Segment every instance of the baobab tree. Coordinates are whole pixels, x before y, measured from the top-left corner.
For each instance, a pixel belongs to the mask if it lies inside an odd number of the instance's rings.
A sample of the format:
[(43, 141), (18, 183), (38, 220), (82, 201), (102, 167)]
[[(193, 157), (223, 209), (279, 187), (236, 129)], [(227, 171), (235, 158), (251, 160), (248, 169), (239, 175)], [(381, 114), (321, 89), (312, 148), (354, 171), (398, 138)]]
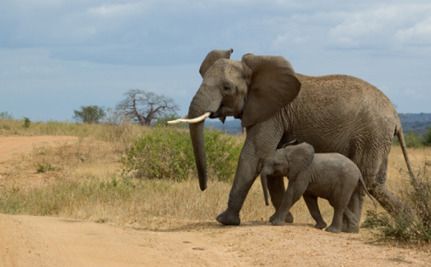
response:
[(179, 107), (175, 104), (173, 99), (162, 95), (158, 95), (152, 92), (148, 92), (143, 90), (135, 89), (128, 91), (124, 94), (126, 98), (117, 105), (117, 109), (128, 118), (135, 121), (141, 125), (145, 125), (150, 126), (154, 120), (174, 114), (178, 111)]

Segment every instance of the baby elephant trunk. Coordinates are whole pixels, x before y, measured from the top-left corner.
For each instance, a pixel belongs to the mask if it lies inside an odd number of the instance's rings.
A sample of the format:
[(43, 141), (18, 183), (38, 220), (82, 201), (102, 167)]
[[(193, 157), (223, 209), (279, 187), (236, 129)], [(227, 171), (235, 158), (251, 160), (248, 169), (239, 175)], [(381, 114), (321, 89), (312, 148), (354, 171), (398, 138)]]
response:
[(266, 172), (262, 171), (260, 176), (261, 178), (262, 187), (264, 195), (265, 203), (266, 206), (269, 206), (268, 195), (268, 189), (267, 180), (267, 176)]

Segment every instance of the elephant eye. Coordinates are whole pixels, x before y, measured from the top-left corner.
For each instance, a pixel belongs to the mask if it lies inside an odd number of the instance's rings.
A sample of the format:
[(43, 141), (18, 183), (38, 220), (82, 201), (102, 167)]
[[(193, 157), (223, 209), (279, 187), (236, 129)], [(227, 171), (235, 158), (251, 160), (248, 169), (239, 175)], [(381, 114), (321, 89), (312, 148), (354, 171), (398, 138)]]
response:
[(224, 85), (223, 89), (225, 90), (223, 91), (229, 91), (230, 90), (230, 86), (228, 85)]

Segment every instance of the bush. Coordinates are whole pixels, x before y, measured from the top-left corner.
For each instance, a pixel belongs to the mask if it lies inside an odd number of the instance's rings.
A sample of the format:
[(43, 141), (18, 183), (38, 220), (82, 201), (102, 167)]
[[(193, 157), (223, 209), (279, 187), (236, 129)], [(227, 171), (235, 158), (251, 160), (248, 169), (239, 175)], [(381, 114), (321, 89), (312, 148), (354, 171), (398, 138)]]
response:
[[(123, 173), (133, 173), (139, 177), (155, 178), (158, 179), (165, 178), (177, 180), (183, 180), (187, 178), (190, 172), (196, 171), (195, 163), (190, 136), (188, 132), (177, 128), (163, 127), (158, 127), (135, 140), (123, 159)], [(236, 164), (242, 145), (240, 141), (219, 131), (209, 130), (205, 130), (205, 144), (207, 159), (207, 167), (209, 174), (215, 175), (218, 180), (228, 180), (232, 178), (235, 172)]]
[(422, 146), (422, 136), (419, 136), (412, 132), (405, 134), (405, 138), (406, 146), (410, 148), (417, 148)]
[(0, 120), (13, 120), (13, 118), (12, 114), (6, 111), (7, 112), (0, 112)]
[(25, 128), (29, 128), (31, 123), (30, 119), (28, 117), (24, 117), (24, 122), (23, 127)]
[(74, 117), (77, 121), (81, 121), (84, 123), (99, 123), (99, 121), (103, 119), (106, 115), (106, 114), (105, 110), (101, 107), (94, 105), (90, 106), (81, 106), (81, 110), (74, 110)]
[(370, 211), (367, 212), (366, 220), (362, 226), (366, 228), (377, 229), (377, 235), (384, 240), (391, 240), (409, 243), (431, 243), (431, 180), (426, 171), (426, 166), (430, 163), (426, 163), (424, 167), (424, 173), (418, 178), (418, 182), (413, 186), (402, 190), (403, 201), (413, 209), (413, 215), (402, 212), (397, 216), (393, 218), (386, 213), (377, 213)]
[(425, 135), (423, 140), (423, 144), (426, 146), (431, 146), (431, 126), (429, 127), (428, 128), (428, 129)]

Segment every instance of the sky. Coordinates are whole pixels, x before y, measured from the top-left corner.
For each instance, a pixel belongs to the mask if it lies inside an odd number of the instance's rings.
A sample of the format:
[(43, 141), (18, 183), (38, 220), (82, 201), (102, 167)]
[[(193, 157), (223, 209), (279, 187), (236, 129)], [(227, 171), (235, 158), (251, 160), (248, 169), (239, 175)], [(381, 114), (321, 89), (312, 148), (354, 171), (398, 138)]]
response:
[(179, 115), (186, 115), (191, 100), (202, 82), (198, 70), (207, 53), (214, 49), (234, 49), (231, 59), (240, 60), (243, 54), (250, 53), (258, 55), (281, 55), (291, 62), (296, 72), (307, 75), (346, 74), (358, 77), (376, 86), (385, 93), (401, 113), (431, 113), (431, 0), (356, 1), (342, 0), (279, 0), (269, 1), (247, 0), (196, 1), (150, 0), (141, 1), (125, 0), (110, 1), (91, 0), (1, 0), (0, 8), (0, 112), (7, 112), (17, 119), (27, 117), (34, 121), (73, 121), (73, 111), (84, 105), (96, 105), (107, 108), (113, 107), (124, 98), (124, 93), (132, 89), (140, 89), (171, 97), (180, 108)]

